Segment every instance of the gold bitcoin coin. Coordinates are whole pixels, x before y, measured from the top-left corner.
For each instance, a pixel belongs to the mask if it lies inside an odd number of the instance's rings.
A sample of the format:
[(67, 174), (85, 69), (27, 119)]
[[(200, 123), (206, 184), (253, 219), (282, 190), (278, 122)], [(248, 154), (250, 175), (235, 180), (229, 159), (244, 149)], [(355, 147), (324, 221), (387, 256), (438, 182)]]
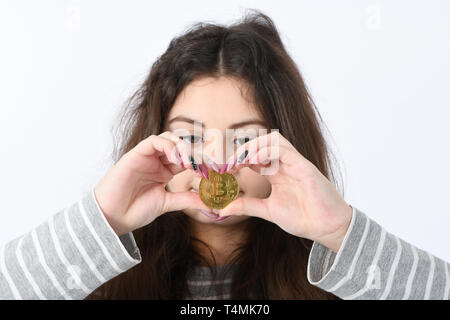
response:
[(199, 185), (199, 195), (201, 199), (208, 207), (218, 209), (223, 209), (230, 203), (237, 198), (237, 196), (239, 193), (239, 188), (238, 183), (236, 179), (233, 174), (225, 173), (221, 174), (215, 171), (208, 171), (209, 180), (202, 178)]

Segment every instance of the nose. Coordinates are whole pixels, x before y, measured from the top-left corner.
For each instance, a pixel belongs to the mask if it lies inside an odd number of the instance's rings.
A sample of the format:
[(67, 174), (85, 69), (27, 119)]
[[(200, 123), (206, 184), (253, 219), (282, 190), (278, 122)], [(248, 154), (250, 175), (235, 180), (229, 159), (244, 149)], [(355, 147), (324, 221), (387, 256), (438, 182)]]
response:
[(226, 164), (227, 156), (231, 155), (233, 151), (230, 147), (229, 142), (227, 145), (227, 140), (225, 135), (222, 131), (218, 130), (212, 130), (208, 131), (207, 140), (203, 145), (203, 155), (204, 163), (205, 167), (209, 170), (214, 170), (220, 172), (221, 167)]

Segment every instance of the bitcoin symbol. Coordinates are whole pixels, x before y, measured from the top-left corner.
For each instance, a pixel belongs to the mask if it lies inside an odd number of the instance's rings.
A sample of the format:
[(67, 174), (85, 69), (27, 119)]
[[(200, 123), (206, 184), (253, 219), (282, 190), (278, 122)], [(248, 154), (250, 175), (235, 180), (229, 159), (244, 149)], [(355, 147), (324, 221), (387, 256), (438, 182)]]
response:
[(223, 208), (234, 200), (239, 192), (239, 187), (236, 178), (232, 174), (226, 173), (220, 174), (215, 171), (209, 171), (208, 174), (210, 179), (209, 181), (204, 178), (201, 179), (199, 187), (199, 195), (202, 201), (207, 205), (212, 208), (221, 209)]
[(219, 181), (215, 181), (214, 186), (214, 194), (218, 196), (225, 196), (227, 194), (226, 189), (224, 189), (225, 184), (221, 182), (219, 177), (215, 177), (218, 178), (215, 180), (219, 180)]

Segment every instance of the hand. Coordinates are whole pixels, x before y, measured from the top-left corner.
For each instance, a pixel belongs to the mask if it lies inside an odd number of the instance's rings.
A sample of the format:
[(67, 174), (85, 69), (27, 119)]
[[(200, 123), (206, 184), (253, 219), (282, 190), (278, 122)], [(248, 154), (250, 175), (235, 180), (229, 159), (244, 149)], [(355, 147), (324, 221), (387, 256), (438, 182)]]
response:
[[(187, 169), (193, 169), (189, 158), (191, 149), (187, 143), (171, 132), (167, 131), (159, 135), (152, 135), (143, 140), (121, 158), (107, 173), (94, 188), (94, 193), (98, 203), (109, 224), (118, 235), (125, 234), (148, 224), (165, 212), (187, 209), (198, 209), (209, 210), (196, 193), (188, 191), (184, 192), (169, 192), (165, 190), (166, 183), (176, 174)], [(202, 176), (197, 168), (196, 174)]]
[[(258, 217), (274, 223), (287, 232), (296, 236), (310, 239), (322, 244), (335, 252), (338, 251), (349, 226), (352, 216), (352, 209), (344, 200), (329, 180), (309, 161), (305, 158), (293, 147), (291, 143), (278, 132), (273, 132), (249, 141), (238, 148), (229, 161), (226, 161), (234, 166), (228, 168), (228, 173), (233, 173), (243, 167), (247, 167), (261, 174), (277, 161), (279, 165), (278, 170), (265, 176), (270, 182), (272, 187), (270, 197), (263, 199), (248, 197), (239, 197), (222, 210), (218, 210), (219, 216), (238, 215), (246, 215)], [(243, 163), (238, 163), (239, 156), (243, 154), (248, 149), (248, 154)], [(278, 155), (274, 151), (277, 144), (270, 141), (278, 142)]]

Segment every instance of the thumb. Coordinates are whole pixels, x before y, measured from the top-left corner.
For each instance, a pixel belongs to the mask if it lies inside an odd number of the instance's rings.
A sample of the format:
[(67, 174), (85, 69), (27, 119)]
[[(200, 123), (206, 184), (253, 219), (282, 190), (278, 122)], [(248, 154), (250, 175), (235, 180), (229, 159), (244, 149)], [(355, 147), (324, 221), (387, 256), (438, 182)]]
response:
[(186, 209), (201, 209), (209, 211), (210, 209), (200, 198), (198, 194), (190, 191), (185, 191), (183, 192), (166, 192), (166, 199), (164, 208), (164, 212), (176, 211)]
[(228, 205), (223, 209), (217, 211), (219, 216), (244, 215), (252, 216), (257, 217), (268, 220), (267, 208), (264, 199), (262, 199), (251, 197), (239, 197)]

